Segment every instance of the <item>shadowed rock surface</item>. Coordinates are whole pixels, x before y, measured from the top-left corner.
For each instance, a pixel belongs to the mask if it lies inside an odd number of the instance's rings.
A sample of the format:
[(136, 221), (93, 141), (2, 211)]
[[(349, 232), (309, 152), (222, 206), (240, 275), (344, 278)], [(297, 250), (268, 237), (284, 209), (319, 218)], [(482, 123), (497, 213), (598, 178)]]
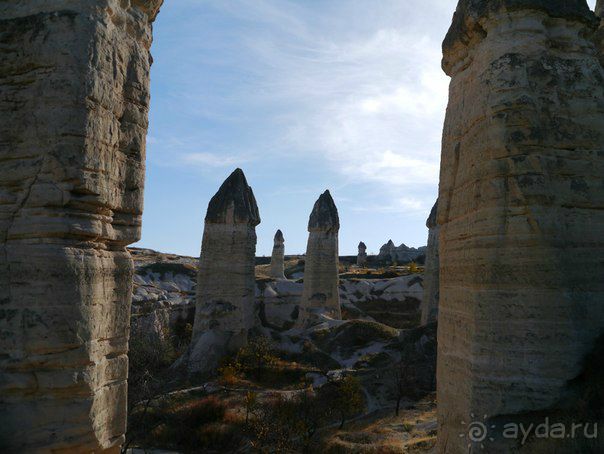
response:
[(339, 220), (337, 209), (328, 189), (319, 197), (314, 206), (308, 223), (309, 236), (307, 245), (303, 292), (300, 306), (299, 323), (304, 325), (318, 318), (321, 313), (336, 319), (341, 319), (341, 313), (338, 289), (338, 242)]
[(0, 449), (4, 452), (33, 452), (63, 450), (67, 452), (119, 452), (126, 426), (126, 391), (128, 336), (133, 265), (125, 246), (139, 239), (144, 177), (145, 139), (148, 124), (151, 24), (162, 2), (121, 2), (106, 0), (83, 2), (60, 0), (49, 2), (0, 2), (0, 115), (0, 238), (3, 246), (0, 258)]
[(277, 230), (277, 231), (274, 237), (274, 244), (271, 257), (270, 276), (276, 279), (285, 279), (284, 270), (284, 238), (281, 230)]
[(429, 216), (425, 224), (429, 230), (424, 275), (424, 295), (422, 303), (422, 307), (421, 324), (424, 325), (436, 321), (438, 313), (439, 287), (439, 252), (438, 254), (439, 242), (438, 240), (439, 232), (437, 221), (438, 199), (432, 208)]
[(238, 167), (223, 183), (216, 194), (212, 198), (209, 203), (205, 219), (205, 223), (231, 223), (229, 224), (246, 223), (256, 225), (260, 223), (260, 218), (257, 205), (252, 190), (248, 185), (243, 171)]
[(188, 357), (188, 369), (190, 373), (204, 373), (214, 370), (223, 356), (247, 344), (248, 331), (253, 325), (254, 290), (255, 286), (254, 270), (256, 241), (255, 227), (261, 222), (253, 193), (240, 169), (236, 169), (225, 181), (209, 204), (204, 229), (197, 283), (196, 307), (192, 341)]
[[(438, 390), (439, 452), (453, 453), (468, 452), (467, 425), (473, 415), (486, 415), (485, 426), (524, 419), (527, 423), (542, 423), (544, 414), (581, 414), (575, 407), (562, 408), (560, 399), (569, 392), (568, 383), (582, 373), (584, 356), (593, 349), (595, 340), (604, 330), (604, 194), (601, 177), (604, 173), (604, 74), (591, 38), (598, 22), (583, 1), (461, 1), (444, 45), (443, 69), (452, 77), (443, 140), (437, 221), (440, 228), (440, 290), (438, 340)], [(500, 431), (488, 448), (491, 452), (532, 451), (533, 439), (519, 448), (516, 440), (502, 439)], [(572, 440), (575, 445), (562, 448), (564, 441), (550, 439), (543, 442), (566, 452), (593, 452), (584, 440)]]

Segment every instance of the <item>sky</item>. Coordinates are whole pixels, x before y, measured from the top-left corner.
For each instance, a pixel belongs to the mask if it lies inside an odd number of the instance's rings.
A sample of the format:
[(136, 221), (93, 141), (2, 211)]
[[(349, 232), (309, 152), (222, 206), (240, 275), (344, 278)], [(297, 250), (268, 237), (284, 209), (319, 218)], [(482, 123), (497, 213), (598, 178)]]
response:
[(425, 221), (437, 195), (441, 135), (446, 105), (449, 78), (440, 70), (441, 42), (450, 24), (457, 0), (178, 0), (165, 3), (155, 23), (152, 52), (150, 125), (147, 140), (147, 173), (142, 238), (135, 246), (186, 255), (199, 256), (205, 213), (209, 201), (224, 180), (237, 166), (243, 169), (258, 203), (262, 223), (257, 227), (257, 255), (270, 255), (276, 229), (284, 231), (286, 254), (301, 254), (306, 248), (308, 218), (316, 199), (327, 188), (332, 193), (340, 215), (339, 254), (354, 255), (361, 240), (373, 254), (388, 240), (416, 247), (427, 244)]

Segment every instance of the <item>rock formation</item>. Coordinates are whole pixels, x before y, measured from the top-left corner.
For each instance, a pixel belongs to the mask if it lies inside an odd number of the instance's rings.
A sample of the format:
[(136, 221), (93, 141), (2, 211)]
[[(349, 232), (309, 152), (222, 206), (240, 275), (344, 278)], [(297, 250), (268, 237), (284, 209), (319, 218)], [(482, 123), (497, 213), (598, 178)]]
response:
[(285, 279), (284, 270), (284, 238), (281, 230), (277, 230), (277, 231), (274, 237), (274, 244), (272, 252), (271, 262), (270, 269), (270, 277), (277, 279)]
[(394, 243), (390, 238), (389, 241), (385, 244), (381, 246), (377, 258), (380, 260), (392, 261), (396, 260), (396, 257), (394, 253), (396, 247)]
[(0, 73), (0, 204), (0, 238), (3, 246), (0, 261), (0, 447), (3, 452), (118, 452), (126, 430), (127, 352), (133, 265), (125, 246), (140, 237), (144, 175), (145, 137), (148, 123), (151, 26), (162, 0), (122, 2), (103, 0), (88, 2), (60, 1), (0, 2), (0, 50), (2, 66)]
[(299, 325), (304, 326), (316, 320), (321, 313), (336, 319), (341, 319), (341, 313), (338, 288), (338, 242), (339, 220), (337, 209), (333, 200), (327, 189), (315, 203), (308, 224), (309, 237), (307, 244), (303, 292), (300, 305)]
[(436, 221), (437, 219), (438, 199), (432, 208), (429, 216), (425, 224), (429, 230), (425, 264), (424, 281), (424, 294), (422, 304), (421, 324), (424, 325), (436, 321), (438, 313), (439, 287), (439, 255), (438, 251), (439, 243), (439, 229)]
[(366, 250), (367, 248), (364, 242), (361, 241), (358, 246), (357, 264), (360, 268), (366, 266), (367, 262), (367, 255)]
[(205, 221), (197, 283), (196, 298), (196, 309), (192, 340), (188, 358), (188, 369), (190, 373), (204, 373), (215, 369), (222, 357), (247, 344), (248, 331), (253, 325), (255, 274), (256, 227), (260, 222), (257, 203), (241, 169), (236, 169), (224, 182), (209, 203)]
[[(437, 221), (440, 229), (440, 290), (438, 340), (438, 451), (450, 453), (468, 452), (467, 427), (474, 414), (487, 427), (508, 421), (543, 422), (543, 415), (573, 412), (575, 407), (563, 408), (562, 398), (569, 397), (572, 380), (582, 375), (583, 361), (604, 331), (604, 196), (602, 181), (604, 170), (604, 73), (591, 39), (598, 23), (585, 1), (497, 0), (489, 1), (461, 0), (443, 44), (443, 68), (451, 78), (443, 141)], [(484, 440), (488, 452), (509, 452), (517, 448), (518, 440), (502, 439), (500, 429)], [(538, 440), (530, 439), (521, 449), (529, 453)], [(558, 452), (580, 452), (580, 447), (565, 451), (558, 446)]]
[(596, 16), (600, 18), (600, 24), (595, 36), (595, 40), (596, 46), (599, 51), (600, 61), (603, 66), (604, 64), (604, 0), (598, 0), (596, 5), (595, 12)]
[(416, 259), (421, 255), (425, 253), (426, 247), (424, 246), (418, 248), (408, 247), (403, 242), (400, 246), (396, 246), (392, 240), (390, 239), (387, 243), (382, 246), (377, 257), (378, 260), (390, 262), (395, 262), (401, 264), (410, 262)]

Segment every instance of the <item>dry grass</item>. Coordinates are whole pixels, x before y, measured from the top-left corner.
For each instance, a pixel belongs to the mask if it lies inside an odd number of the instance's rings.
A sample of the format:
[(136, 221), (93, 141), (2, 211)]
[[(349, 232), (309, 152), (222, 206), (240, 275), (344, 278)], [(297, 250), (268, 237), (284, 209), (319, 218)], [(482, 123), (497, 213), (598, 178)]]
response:
[(405, 453), (427, 453), (433, 451), (436, 441), (436, 405), (433, 395), (421, 401), (414, 408), (402, 410), (400, 417), (392, 416), (392, 412), (377, 414), (349, 425), (346, 430), (334, 431), (326, 435), (323, 442), (325, 447), (324, 452), (331, 454), (337, 453), (376, 454)]

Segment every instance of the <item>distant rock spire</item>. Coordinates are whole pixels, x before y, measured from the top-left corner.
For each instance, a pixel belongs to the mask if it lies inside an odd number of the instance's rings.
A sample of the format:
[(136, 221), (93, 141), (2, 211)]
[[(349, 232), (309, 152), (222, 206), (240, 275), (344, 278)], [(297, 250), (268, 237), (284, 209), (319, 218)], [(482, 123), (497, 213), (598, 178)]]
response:
[(339, 230), (339, 218), (337, 208), (329, 191), (330, 190), (326, 190), (315, 203), (309, 219), (308, 228), (309, 231), (314, 230), (328, 230), (332, 229)]
[(207, 373), (215, 369), (225, 355), (232, 353), (247, 343), (248, 332), (253, 323), (256, 236), (255, 227), (261, 220), (252, 190), (249, 186), (241, 169), (236, 169), (224, 182), (209, 203), (205, 221), (196, 290), (196, 307), (191, 346), (188, 352), (188, 369), (190, 373)]
[(261, 222), (257, 205), (252, 189), (248, 184), (243, 172), (240, 168), (236, 168), (229, 176), (220, 187), (218, 191), (212, 198), (209, 203), (205, 220), (208, 223), (247, 223), (255, 227)]
[(284, 270), (284, 238), (281, 230), (277, 230), (274, 237), (274, 243), (271, 260), (270, 273), (270, 277), (277, 279), (285, 279)]
[(325, 191), (315, 203), (308, 224), (309, 235), (307, 245), (304, 275), (304, 286), (300, 305), (299, 326), (306, 326), (320, 320), (325, 316), (335, 319), (341, 319), (341, 312), (338, 288), (338, 241), (339, 221), (337, 209), (329, 191)]
[(361, 241), (358, 246), (358, 250), (357, 263), (358, 266), (365, 266), (367, 263), (367, 257), (366, 250), (367, 248), (364, 242)]

